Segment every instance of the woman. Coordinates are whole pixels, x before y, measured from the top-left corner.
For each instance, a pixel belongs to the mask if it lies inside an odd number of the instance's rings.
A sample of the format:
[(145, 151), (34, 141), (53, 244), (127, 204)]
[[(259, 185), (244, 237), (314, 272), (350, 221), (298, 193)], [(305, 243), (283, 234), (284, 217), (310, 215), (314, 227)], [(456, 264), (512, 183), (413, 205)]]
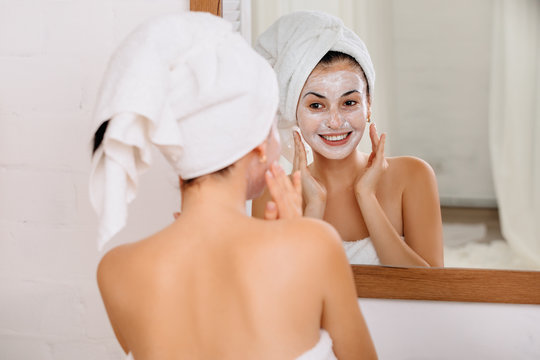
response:
[[(280, 125), (286, 143), (294, 143), (293, 169), (301, 171), (305, 215), (325, 220), (334, 226), (344, 241), (344, 245), (351, 263), (378, 264), (402, 266), (442, 266), (442, 228), (436, 180), (431, 167), (422, 160), (412, 157), (387, 158), (384, 154), (385, 134), (379, 137), (374, 124), (369, 125), (369, 134), (372, 144), (372, 154), (362, 153), (356, 149), (370, 121), (375, 74), (369, 54), (363, 42), (337, 18), (320, 12), (300, 11), (281, 17), (259, 38), (256, 48), (274, 67), (281, 90), (280, 113)], [(308, 168), (304, 146), (298, 133), (294, 131), (294, 140), (286, 140), (295, 125), (313, 151), (313, 162)], [(265, 194), (253, 203), (253, 215), (261, 217), (269, 194)]]
[[(150, 147), (155, 145), (165, 156), (181, 179), (182, 213), (174, 223), (146, 239), (114, 248), (103, 257), (98, 268), (98, 284), (112, 325), (119, 342), (130, 359), (335, 359), (334, 354), (341, 359), (376, 358), (375, 351), (357, 302), (351, 271), (335, 230), (324, 222), (301, 217), (301, 187), (299, 174), (293, 176), (293, 184), (275, 162), (279, 155), (279, 141), (274, 119), (278, 99), (275, 75), (269, 65), (223, 20), (204, 13), (186, 13), (159, 18), (137, 29), (118, 50), (109, 65), (96, 114), (99, 129), (96, 134), (91, 183), (92, 202), (100, 215), (100, 247), (125, 225), (126, 201), (134, 197), (138, 174), (150, 165)], [(245, 200), (260, 195), (266, 182), (273, 200), (267, 207), (266, 220), (253, 219), (245, 214)]]

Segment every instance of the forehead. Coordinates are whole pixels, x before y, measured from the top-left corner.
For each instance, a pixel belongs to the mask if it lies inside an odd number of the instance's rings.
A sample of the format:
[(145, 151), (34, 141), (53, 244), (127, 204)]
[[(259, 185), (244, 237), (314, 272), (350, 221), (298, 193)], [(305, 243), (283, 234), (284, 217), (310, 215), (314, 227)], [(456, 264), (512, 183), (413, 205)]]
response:
[(353, 88), (361, 92), (367, 87), (367, 82), (363, 73), (358, 67), (351, 64), (347, 61), (342, 61), (328, 65), (317, 65), (309, 76), (305, 84), (302, 92), (307, 91), (314, 87), (330, 90), (335, 89), (352, 88), (346, 90), (350, 90)]

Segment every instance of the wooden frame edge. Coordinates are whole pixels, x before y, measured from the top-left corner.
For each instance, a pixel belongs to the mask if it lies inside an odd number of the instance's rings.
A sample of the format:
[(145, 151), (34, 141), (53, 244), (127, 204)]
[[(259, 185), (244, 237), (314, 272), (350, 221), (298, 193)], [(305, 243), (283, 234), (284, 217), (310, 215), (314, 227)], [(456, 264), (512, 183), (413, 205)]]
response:
[(362, 265), (351, 265), (358, 297), (363, 298), (445, 301), (529, 304), (540, 304), (540, 272), (523, 271), (450, 268), (416, 268), (394, 267)]
[(190, 0), (190, 11), (197, 11), (208, 12), (214, 15), (218, 16), (222, 16), (222, 0)]

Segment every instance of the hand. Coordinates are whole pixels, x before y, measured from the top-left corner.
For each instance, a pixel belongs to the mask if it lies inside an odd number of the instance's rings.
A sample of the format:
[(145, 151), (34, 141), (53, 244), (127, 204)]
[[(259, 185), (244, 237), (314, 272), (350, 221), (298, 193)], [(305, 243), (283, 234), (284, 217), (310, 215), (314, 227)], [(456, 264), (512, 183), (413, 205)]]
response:
[(383, 133), (379, 139), (375, 125), (374, 123), (370, 127), (369, 132), (372, 145), (372, 151), (369, 157), (365, 171), (355, 180), (355, 193), (357, 197), (371, 194), (375, 194), (378, 182), (380, 178), (389, 165), (384, 155), (384, 149), (386, 138), (386, 134)]
[(313, 177), (307, 167), (307, 158), (305, 148), (302, 142), (300, 135), (296, 130), (293, 134), (295, 145), (295, 150), (293, 164), (293, 171), (299, 171), (301, 175), (302, 194), (306, 205), (305, 214), (307, 216), (319, 218), (323, 217), (326, 204), (326, 200), (327, 192), (324, 186)]
[(265, 175), (267, 185), (273, 200), (268, 202), (266, 205), (264, 217), (266, 220), (287, 219), (302, 217), (302, 188), (299, 171), (292, 174), (292, 182), (282, 169), (277, 163), (273, 163)]

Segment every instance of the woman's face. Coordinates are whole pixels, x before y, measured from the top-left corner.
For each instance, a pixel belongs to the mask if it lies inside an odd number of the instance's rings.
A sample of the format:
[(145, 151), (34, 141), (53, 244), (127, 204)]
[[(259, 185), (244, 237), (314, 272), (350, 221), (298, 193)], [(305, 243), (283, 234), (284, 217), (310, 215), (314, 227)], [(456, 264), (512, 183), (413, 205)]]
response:
[(312, 148), (316, 152), (329, 159), (343, 159), (355, 150), (362, 137), (369, 114), (369, 107), (367, 91), (367, 85), (364, 75), (361, 70), (345, 60), (324, 66), (318, 65), (311, 73), (302, 90), (297, 107), (297, 118), (300, 129), (305, 140)]

